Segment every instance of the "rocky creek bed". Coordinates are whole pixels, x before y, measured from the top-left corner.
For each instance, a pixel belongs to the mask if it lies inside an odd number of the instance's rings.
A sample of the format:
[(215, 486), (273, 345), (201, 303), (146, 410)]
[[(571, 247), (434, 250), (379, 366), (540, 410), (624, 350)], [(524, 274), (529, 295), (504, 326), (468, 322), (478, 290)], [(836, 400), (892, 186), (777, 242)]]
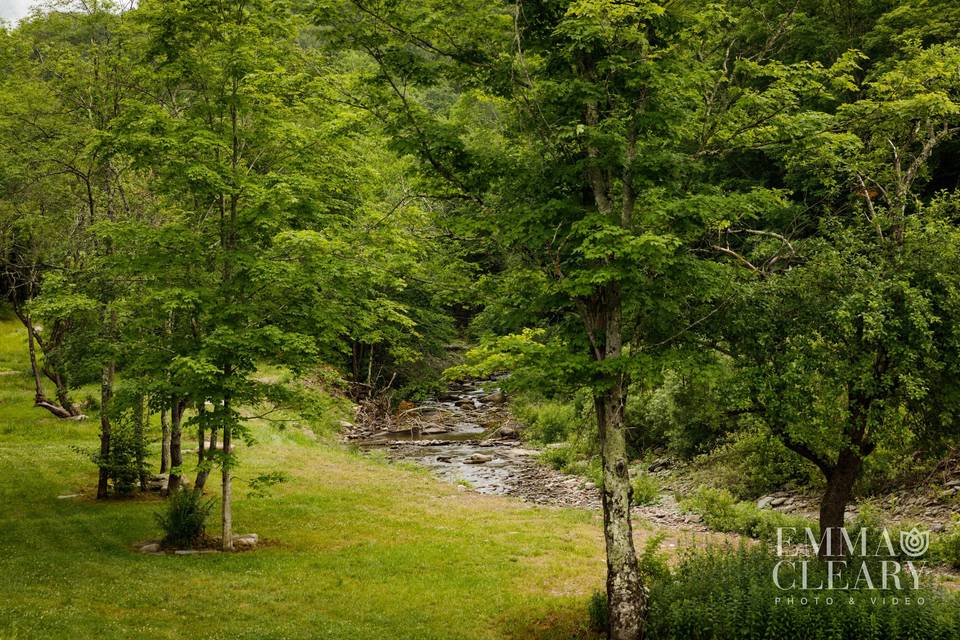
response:
[[(344, 424), (344, 438), (364, 448), (384, 450), (390, 460), (410, 462), (426, 467), (440, 478), (483, 494), (513, 496), (534, 504), (600, 510), (600, 492), (593, 483), (583, 478), (556, 471), (538, 461), (539, 450), (524, 446), (518, 439), (519, 428), (506, 409), (504, 395), (493, 380), (456, 383), (439, 396), (412, 407), (403, 408), (391, 429), (382, 429), (376, 424)], [(639, 518), (661, 526), (706, 532), (696, 515), (682, 513), (672, 496), (662, 495), (659, 504), (634, 507), (634, 513)]]

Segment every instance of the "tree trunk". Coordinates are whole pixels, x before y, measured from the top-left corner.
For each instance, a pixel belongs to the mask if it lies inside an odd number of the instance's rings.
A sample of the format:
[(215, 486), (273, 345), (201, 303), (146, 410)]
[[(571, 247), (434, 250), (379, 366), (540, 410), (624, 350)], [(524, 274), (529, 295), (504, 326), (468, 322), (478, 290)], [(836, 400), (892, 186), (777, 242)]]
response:
[(181, 429), (182, 417), (185, 407), (185, 402), (178, 400), (174, 400), (171, 405), (170, 444), (170, 473), (168, 479), (168, 494), (172, 493), (179, 489), (181, 485), (181, 468), (182, 464), (181, 439)]
[(167, 417), (167, 407), (162, 405), (160, 413), (161, 430), (162, 434), (161, 449), (160, 474), (167, 473), (169, 468), (170, 454), (170, 428)]
[(135, 446), (135, 461), (141, 493), (147, 491), (146, 482), (147, 478), (145, 456), (146, 458), (145, 443), (145, 400), (143, 394), (138, 394), (135, 400), (133, 408), (133, 423)]
[(45, 396), (43, 391), (41, 373), (37, 361), (35, 341), (35, 332), (31, 319), (27, 315), (23, 321), (26, 326), (28, 334), (29, 355), (34, 379), (35, 389), (35, 404), (39, 405), (45, 401)]
[(622, 352), (621, 301), (619, 284), (612, 283), (603, 287), (587, 300), (581, 300), (580, 309), (591, 345), (594, 360), (603, 367), (605, 388), (594, 392), (594, 401), (599, 433), (603, 471), (602, 501), (607, 565), (607, 597), (609, 617), (608, 637), (612, 640), (639, 640), (643, 638), (647, 607), (646, 598), (633, 541), (630, 513), (630, 488), (624, 419), (628, 382), (619, 362)]
[(844, 552), (841, 530), (845, 523), (845, 510), (852, 497), (853, 489), (862, 461), (859, 455), (853, 449), (845, 448), (840, 453), (836, 464), (825, 472), (827, 486), (820, 505), (819, 519), (820, 533), (822, 541), (819, 556), (824, 559), (842, 557)]
[[(624, 409), (627, 397), (627, 381), (624, 373), (615, 373), (609, 388), (595, 395), (595, 406), (597, 417), (603, 467), (602, 503), (604, 516), (604, 532), (607, 561), (607, 591), (609, 611), (608, 637), (612, 640), (638, 640), (643, 637), (646, 612), (646, 597), (641, 578), (633, 541), (630, 513), (630, 488), (624, 419)], [(600, 321), (595, 326), (605, 334), (601, 360), (620, 358), (622, 350), (620, 289), (616, 284), (605, 287), (600, 304), (604, 307), (595, 315)]]
[[(39, 365), (36, 350), (38, 339), (30, 316), (16, 309), (15, 313), (27, 330), (28, 336), (28, 348), (35, 389), (35, 399), (34, 406), (45, 409), (58, 418), (64, 419), (76, 416), (80, 413), (70, 403), (58, 405), (46, 399), (43, 389), (41, 373), (42, 369)], [(58, 399), (60, 396), (60, 388), (58, 384)]]
[(195, 490), (202, 493), (205, 487), (205, 483), (208, 479), (212, 463), (212, 456), (217, 446), (217, 439), (216, 430), (212, 425), (210, 431), (210, 439), (209, 446), (204, 454), (204, 430), (201, 425), (199, 428), (200, 444), (198, 450), (198, 470), (195, 483)]
[[(221, 467), (222, 473), (222, 550), (227, 551), (233, 550), (232, 529), (232, 489), (231, 466), (231, 426), (228, 414), (223, 424), (223, 446)], [(223, 409), (225, 413), (229, 413), (229, 400), (225, 400)]]
[(75, 417), (80, 415), (80, 410), (72, 401), (69, 395), (69, 390), (63, 376), (58, 373), (54, 374), (54, 380), (56, 391), (56, 396), (60, 405), (67, 413), (69, 417)]
[(111, 361), (103, 367), (101, 381), (101, 405), (100, 414), (101, 428), (100, 432), (99, 475), (97, 498), (102, 500), (108, 496), (108, 486), (110, 473), (109, 466), (111, 435), (110, 413), (113, 394), (113, 384), (115, 363)]

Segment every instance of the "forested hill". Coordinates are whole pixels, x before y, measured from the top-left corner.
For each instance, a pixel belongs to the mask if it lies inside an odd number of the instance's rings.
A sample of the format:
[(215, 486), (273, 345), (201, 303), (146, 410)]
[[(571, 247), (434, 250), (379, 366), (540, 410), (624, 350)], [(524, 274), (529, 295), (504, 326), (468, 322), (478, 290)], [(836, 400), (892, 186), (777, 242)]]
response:
[[(545, 0), (540, 2), (339, 0), (62, 0), (0, 29), (0, 293), (26, 334), (34, 407), (63, 422), (87, 416), (97, 422), (96, 451), (89, 451), (99, 500), (147, 491), (152, 462), (151, 433), (159, 429), (159, 462), (172, 503), (196, 515), (203, 490), (219, 492), (219, 547), (233, 550), (233, 482), (257, 421), (317, 415), (332, 395), (356, 404), (361, 417), (386, 426), (455, 381), (498, 380), (531, 445), (555, 445), (543, 456), (556, 467), (590, 476), (600, 495), (608, 576), (603, 612), (611, 639), (640, 638), (650, 615), (648, 568), (638, 562), (631, 513), (640, 493), (635, 462), (664, 454), (683, 461), (733, 457), (735, 496), (751, 500), (785, 488), (816, 494), (817, 532), (843, 531), (849, 505), (865, 497), (952, 476), (960, 426), (960, 5), (952, 0), (717, 0)], [(184, 433), (198, 440), (197, 460), (184, 457)], [(280, 481), (283, 468), (256, 479), (258, 490)]]

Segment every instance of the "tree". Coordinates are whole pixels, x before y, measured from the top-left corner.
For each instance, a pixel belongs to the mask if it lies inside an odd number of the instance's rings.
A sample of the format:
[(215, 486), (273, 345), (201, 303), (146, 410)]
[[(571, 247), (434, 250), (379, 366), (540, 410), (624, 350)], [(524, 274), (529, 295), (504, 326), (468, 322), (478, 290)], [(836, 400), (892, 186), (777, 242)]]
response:
[(143, 2), (135, 15), (149, 35), (144, 62), (152, 67), (149, 92), (133, 106), (116, 143), (136, 158), (139, 166), (154, 173), (157, 192), (168, 213), (160, 225), (116, 228), (127, 246), (139, 246), (137, 261), (124, 261), (127, 268), (147, 279), (147, 308), (164, 310), (145, 319), (157, 341), (139, 368), (145, 371), (166, 370), (166, 379), (156, 380), (153, 395), (171, 397), (171, 464), (179, 478), (178, 434), (186, 405), (209, 406), (192, 419), (202, 442), (207, 431), (214, 443), (219, 432), (221, 448), (204, 453), (198, 480), (214, 461), (221, 469), (223, 549), (232, 549), (232, 480), (235, 464), (234, 439), (246, 435), (244, 410), (284, 399), (284, 386), (255, 377), (259, 363), (274, 362), (297, 368), (311, 361), (317, 351), (316, 339), (286, 321), (286, 307), (297, 302), (274, 297), (270, 289), (285, 287), (276, 277), (274, 239), (285, 230), (323, 228), (326, 217), (338, 213), (340, 182), (325, 182), (332, 174), (315, 171), (323, 164), (324, 138), (318, 129), (324, 122), (307, 104), (312, 88), (304, 56), (295, 39), (297, 22), (284, 3), (266, 0), (219, 3)]
[[(720, 210), (782, 207), (783, 194), (767, 185), (723, 173), (723, 161), (780, 110), (797, 106), (797, 97), (826, 72), (806, 66), (775, 65), (775, 76), (759, 69), (765, 50), (740, 47), (729, 14), (719, 6), (591, 1), (510, 4), (461, 3), (455, 12), (437, 2), (410, 7), (358, 1), (322, 3), (315, 15), (320, 24), (333, 24), (340, 41), (369, 56), (372, 63), (354, 87), (355, 102), (381, 119), (399, 151), (417, 153), (422, 162), (424, 191), (445, 204), (448, 225), (482, 251), (498, 252), (498, 310), (515, 301), (516, 325), (539, 328), (491, 342), (498, 348), (516, 349), (510, 366), (538, 370), (555, 384), (588, 388), (593, 395), (603, 463), (603, 500), (611, 638), (637, 638), (643, 634), (645, 594), (633, 547), (624, 413), (630, 380), (646, 376), (659, 349), (675, 344), (716, 301), (715, 265), (697, 258), (693, 250)], [(518, 296), (506, 288), (520, 284), (527, 296)], [(493, 367), (509, 361), (492, 356)]]
[(797, 192), (793, 217), (769, 218), (753, 236), (732, 234), (739, 221), (730, 221), (723, 247), (749, 270), (732, 313), (720, 321), (729, 346), (751, 388), (751, 403), (786, 446), (816, 465), (827, 480), (818, 522), (824, 536), (844, 525), (844, 513), (866, 458), (874, 451), (932, 428), (951, 428), (957, 398), (952, 377), (943, 373), (955, 362), (956, 337), (942, 325), (953, 313), (958, 272), (952, 198), (943, 196), (931, 205), (922, 199), (920, 187), (938, 148), (957, 134), (960, 87), (952, 71), (960, 61), (955, 45), (935, 43), (922, 48), (912, 43), (895, 56), (872, 64), (862, 84), (854, 83), (847, 90), (863, 95), (850, 101), (845, 91), (830, 111), (811, 110), (801, 116), (807, 122), (817, 122), (817, 132), (786, 144), (781, 140), (767, 148)]

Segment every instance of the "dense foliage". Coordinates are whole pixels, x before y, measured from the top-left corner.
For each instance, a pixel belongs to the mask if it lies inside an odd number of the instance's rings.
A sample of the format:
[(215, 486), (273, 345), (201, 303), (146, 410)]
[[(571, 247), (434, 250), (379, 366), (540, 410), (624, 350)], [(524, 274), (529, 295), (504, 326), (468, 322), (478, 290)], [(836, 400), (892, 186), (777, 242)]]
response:
[[(656, 447), (676, 456), (727, 455), (739, 465), (737, 492), (746, 497), (788, 483), (820, 483), (820, 531), (843, 526), (845, 510), (859, 488), (881, 485), (950, 451), (960, 434), (960, 171), (960, 11), (951, 0), (856, 2), (816, 0), (442, 2), (435, 0), (140, 0), (133, 9), (109, 2), (59, 2), (0, 32), (0, 289), (28, 334), (36, 405), (64, 420), (99, 411), (98, 498), (146, 489), (151, 415), (161, 415), (164, 469), (177, 502), (189, 468), (198, 497), (212, 468), (221, 470), (222, 545), (232, 546), (232, 490), (238, 438), (252, 444), (248, 423), (310, 406), (311, 391), (292, 377), (383, 405), (436, 392), (440, 378), (502, 373), (530, 439), (546, 446), (543, 462), (591, 476), (603, 493), (609, 636), (631, 640), (645, 633), (648, 591), (634, 547), (630, 505), (657, 500), (656, 480), (630, 476), (631, 460)], [(724, 529), (766, 537), (779, 522), (719, 494), (691, 498), (691, 505)], [(650, 634), (680, 633), (679, 614), (652, 596)], [(187, 427), (198, 433), (197, 465), (185, 463), (179, 440)], [(99, 397), (80, 403), (74, 397), (83, 385), (99, 385)], [(450, 355), (463, 340), (473, 343), (465, 364)]]

